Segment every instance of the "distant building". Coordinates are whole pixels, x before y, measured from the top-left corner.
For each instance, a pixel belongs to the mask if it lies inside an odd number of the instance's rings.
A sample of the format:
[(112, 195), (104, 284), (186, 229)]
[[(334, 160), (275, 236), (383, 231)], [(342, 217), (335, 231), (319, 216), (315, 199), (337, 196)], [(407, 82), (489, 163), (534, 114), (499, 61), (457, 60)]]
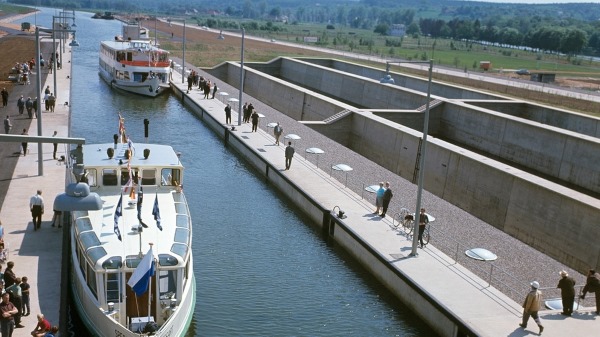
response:
[(406, 33), (406, 28), (404, 24), (392, 24), (390, 28), (390, 31), (389, 35), (392, 36), (399, 36), (401, 37), (405, 35)]

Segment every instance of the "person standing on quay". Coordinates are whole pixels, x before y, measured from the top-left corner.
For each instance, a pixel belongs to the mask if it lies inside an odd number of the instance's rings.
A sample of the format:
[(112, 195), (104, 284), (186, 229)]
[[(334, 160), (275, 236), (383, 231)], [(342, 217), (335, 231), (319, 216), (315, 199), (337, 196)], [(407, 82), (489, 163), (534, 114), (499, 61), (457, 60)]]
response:
[(248, 112), (248, 104), (246, 101), (243, 106), (243, 122), (246, 123), (250, 120), (249, 119), (250, 114)]
[(10, 120), (8, 115), (7, 115), (5, 120), (4, 121), (5, 134), (9, 134), (12, 127), (13, 126)]
[(217, 87), (216, 83), (214, 83), (213, 88), (212, 95), (211, 99), (214, 99), (217, 91), (218, 91), (218, 87)]
[(291, 140), (289, 143), (288, 141), (288, 145), (285, 150), (285, 170), (289, 170), (291, 165), (292, 159), (295, 152), (295, 150), (292, 146)]
[(539, 328), (539, 336), (543, 332), (544, 328), (539, 318), (538, 313), (541, 307), (542, 301), (542, 294), (539, 290), (539, 284), (536, 280), (530, 283), (531, 287), (531, 290), (526, 297), (522, 307), (524, 308), (523, 315), (522, 323), (518, 325), (526, 329), (529, 318), (533, 317), (535, 321)]
[(17, 314), (18, 310), (9, 300), (9, 294), (5, 292), (2, 296), (2, 301), (0, 304), (0, 311), (1, 315), (0, 322), (0, 329), (2, 337), (12, 337), (13, 332), (15, 327), (15, 324), (13, 316)]
[(390, 187), (390, 183), (386, 181), (385, 186), (385, 191), (383, 197), (383, 203), (381, 217), (385, 217), (389, 204), (393, 196), (393, 193)]
[(562, 315), (571, 316), (573, 312), (573, 309), (575, 297), (575, 291), (574, 287), (576, 282), (573, 278), (569, 276), (567, 272), (563, 270), (559, 273), (561, 277), (557, 286), (557, 288), (561, 288), (561, 295), (563, 310), (561, 313)]
[(25, 103), (25, 101), (23, 95), (21, 95), (17, 102), (17, 105), (20, 116), (21, 115), (24, 113)]
[(584, 299), (587, 292), (595, 292), (596, 314), (600, 316), (600, 274), (595, 271), (594, 269), (590, 269), (587, 276), (586, 283), (582, 291), (583, 293), (579, 298)]
[(383, 198), (385, 191), (383, 182), (380, 182), (379, 184), (379, 188), (376, 192), (376, 210), (374, 213), (374, 214), (379, 215), (379, 213), (382, 207), (383, 203)]
[(226, 124), (230, 124), (231, 122), (231, 107), (229, 103), (228, 103), (224, 109), (226, 116)]
[(281, 125), (280, 125), (278, 121), (277, 124), (274, 128), (275, 144), (275, 145), (279, 145), (279, 140), (283, 132), (283, 129)]
[(42, 196), (42, 191), (38, 189), (36, 195), (32, 196), (30, 200), (30, 208), (33, 220), (34, 230), (40, 229), (42, 220), (42, 216), (44, 212), (44, 202)]
[(3, 88), (1, 92), (2, 100), (3, 107), (6, 107), (8, 104), (9, 93), (8, 92), (6, 89), (7, 88)]
[(257, 129), (259, 120), (259, 116), (257, 112), (255, 110), (252, 114), (251, 118), (252, 120), (252, 132), (257, 132)]

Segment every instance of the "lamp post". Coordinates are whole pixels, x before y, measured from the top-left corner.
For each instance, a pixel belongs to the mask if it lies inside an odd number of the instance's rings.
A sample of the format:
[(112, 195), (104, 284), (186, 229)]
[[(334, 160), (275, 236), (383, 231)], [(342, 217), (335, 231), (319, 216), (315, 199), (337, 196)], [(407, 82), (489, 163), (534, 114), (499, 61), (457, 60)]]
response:
[(432, 59), (428, 61), (390, 61), (386, 62), (386, 74), (389, 74), (390, 63), (402, 63), (425, 64), (429, 64), (428, 75), (428, 81), (427, 94), (426, 109), (424, 117), (423, 136), (423, 140), (419, 162), (419, 171), (417, 185), (417, 193), (416, 208), (414, 220), (413, 239), (412, 248), (410, 256), (418, 256), (417, 250), (420, 219), (420, 214), (424, 174), (424, 167), (426, 152), (430, 108), (432, 77), (433, 61)]
[[(54, 34), (55, 30), (53, 29), (47, 29), (41, 28), (36, 26), (35, 36), (36, 38), (36, 86), (37, 100), (36, 104), (37, 126), (37, 135), (42, 137), (42, 111), (41, 107), (42, 93), (41, 75), (40, 56), (41, 53), (39, 31)], [(42, 142), (38, 142), (38, 175), (43, 177), (43, 157)], [(74, 30), (66, 29), (60, 31), (67, 32), (75, 32)]]
[[(241, 126), (242, 122), (242, 109), (244, 81), (244, 57), (245, 29), (241, 26), (241, 45), (240, 68), (240, 77), (239, 84), (240, 82), (238, 101), (238, 126)], [(225, 38), (222, 34), (222, 29), (219, 34), (218, 39), (222, 40)]]
[(187, 20), (183, 19), (183, 40), (182, 44), (183, 48), (182, 63), (182, 83), (185, 83), (185, 78), (186, 80), (185, 73), (185, 60), (186, 40), (186, 21)]

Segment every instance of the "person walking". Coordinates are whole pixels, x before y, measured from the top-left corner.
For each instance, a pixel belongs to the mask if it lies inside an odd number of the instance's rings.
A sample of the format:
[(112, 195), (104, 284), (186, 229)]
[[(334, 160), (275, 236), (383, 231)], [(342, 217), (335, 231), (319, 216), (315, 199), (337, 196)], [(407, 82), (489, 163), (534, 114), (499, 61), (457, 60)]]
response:
[(248, 115), (247, 122), (250, 122), (250, 118), (254, 111), (254, 107), (251, 102), (250, 104), (249, 102), (248, 108), (247, 106), (247, 111)]
[[(24, 140), (21, 144), (23, 152), (23, 156), (26, 156), (27, 152), (28, 143), (25, 141)], [(27, 129), (24, 128), (21, 134), (22, 135), (28, 135)]]
[(1, 315), (0, 320), (0, 329), (2, 337), (12, 337), (13, 332), (15, 327), (14, 315), (16, 315), (18, 311), (14, 304), (10, 302), (8, 293), (4, 293), (2, 296), (2, 301), (0, 304), (0, 311)]
[(529, 318), (533, 317), (539, 329), (539, 335), (541, 335), (544, 329), (543, 325), (541, 323), (538, 313), (541, 307), (542, 301), (542, 294), (539, 290), (539, 284), (536, 280), (530, 283), (531, 287), (531, 291), (527, 295), (523, 304), (523, 316), (522, 323), (518, 324), (521, 327), (526, 329)]
[(563, 309), (561, 313), (562, 315), (571, 316), (573, 312), (573, 309), (575, 297), (575, 291), (574, 287), (576, 282), (573, 278), (569, 276), (567, 272), (563, 270), (559, 273), (561, 277), (557, 286), (557, 288), (561, 288), (561, 296)]
[(33, 102), (31, 98), (32, 97), (28, 97), (26, 101), (25, 102), (25, 107), (27, 111), (29, 120), (30, 119), (33, 119)]
[(212, 95), (211, 99), (214, 99), (217, 91), (218, 91), (218, 88), (216, 83), (214, 83), (213, 88)]
[(6, 88), (3, 88), (1, 92), (0, 92), (2, 99), (2, 106), (5, 107), (8, 105), (8, 101), (9, 95), (8, 90), (7, 92)]
[(31, 197), (30, 202), (30, 208), (33, 220), (34, 231), (40, 228), (42, 220), (42, 216), (44, 212), (44, 202), (42, 196), (42, 191), (37, 189), (37, 193)]
[(25, 100), (22, 94), (19, 99), (17, 101), (17, 105), (20, 116), (21, 115), (24, 113), (25, 104)]
[(279, 122), (277, 122), (276, 127), (275, 125), (274, 129), (275, 145), (279, 145), (279, 140), (283, 132), (283, 129)]
[(229, 103), (228, 103), (224, 109), (226, 117), (226, 124), (230, 124), (231, 122), (231, 107)]
[(385, 192), (384, 185), (383, 181), (379, 183), (379, 188), (376, 192), (376, 203), (375, 201), (376, 207), (376, 211), (372, 214), (379, 215), (383, 204), (383, 196)]
[(429, 219), (427, 214), (425, 208), (421, 208), (420, 210), (419, 221), (419, 227), (418, 240), (420, 244), (420, 248), (424, 248), (423, 235), (427, 225), (429, 223)]
[(292, 159), (295, 152), (295, 150), (292, 146), (292, 142), (290, 141), (285, 149), (285, 170), (289, 170), (291, 165)]
[(393, 193), (390, 187), (390, 183), (386, 181), (385, 186), (385, 191), (383, 196), (383, 200), (381, 218), (385, 217), (389, 204), (393, 196)]
[(252, 124), (252, 132), (257, 132), (257, 129), (259, 120), (259, 116), (257, 112), (258, 111), (254, 111), (251, 116)]
[(586, 283), (582, 291), (581, 299), (585, 299), (585, 295), (589, 292), (595, 292), (596, 315), (600, 315), (600, 274), (595, 271), (595, 269), (590, 269), (587, 276)]
[(5, 133), (8, 134), (9, 134), (12, 127), (13, 126), (10, 120), (9, 115), (7, 115), (4, 121), (4, 125)]
[[(57, 151), (58, 143), (53, 143), (53, 159), (55, 160), (58, 158), (56, 157)], [(56, 137), (57, 135), (57, 131), (54, 131), (53, 136), (51, 137)]]

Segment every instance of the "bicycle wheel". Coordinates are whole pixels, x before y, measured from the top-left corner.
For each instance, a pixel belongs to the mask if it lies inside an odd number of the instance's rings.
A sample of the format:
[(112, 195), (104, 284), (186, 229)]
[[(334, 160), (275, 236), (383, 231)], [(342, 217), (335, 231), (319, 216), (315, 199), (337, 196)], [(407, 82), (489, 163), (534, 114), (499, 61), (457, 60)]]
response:
[(429, 243), (430, 239), (430, 230), (429, 225), (427, 225), (422, 237), (424, 245), (427, 245)]
[(403, 229), (407, 235), (411, 235), (414, 225), (414, 218), (408, 209), (402, 208), (400, 212), (402, 221), (402, 225)]

